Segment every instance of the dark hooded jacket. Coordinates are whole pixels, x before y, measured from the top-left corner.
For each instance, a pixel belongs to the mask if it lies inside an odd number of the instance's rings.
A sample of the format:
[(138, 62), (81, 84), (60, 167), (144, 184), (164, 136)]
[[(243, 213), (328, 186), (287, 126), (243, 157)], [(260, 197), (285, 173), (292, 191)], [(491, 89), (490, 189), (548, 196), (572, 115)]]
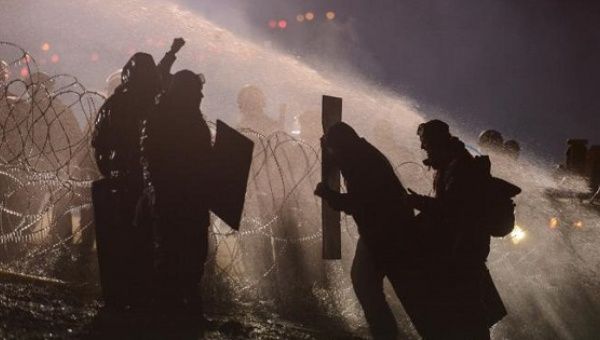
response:
[(155, 99), (160, 89), (160, 84), (154, 61), (151, 55), (144, 53), (136, 53), (123, 68), (122, 77), (122, 83), (108, 99), (101, 108), (96, 119), (92, 140), (92, 145), (95, 150), (95, 158), (100, 171), (104, 177), (137, 177), (141, 179), (142, 173), (140, 161), (140, 148), (141, 124), (149, 115), (154, 108)]
[(462, 265), (470, 263), (474, 265), (485, 263), (489, 252), (490, 236), (482, 224), (484, 184), (489, 174), (489, 170), (475, 158), (467, 151), (463, 143), (457, 137), (452, 137), (450, 141), (449, 156), (445, 165), (437, 169), (434, 179), (434, 185), (435, 197), (427, 199), (419, 209), (422, 213), (420, 218), (429, 219), (428, 223), (424, 224), (428, 244), (430, 244), (432, 253), (448, 261), (457, 261)]
[(343, 211), (353, 217), (358, 227), (359, 234), (375, 257), (377, 263), (386, 265), (397, 260), (399, 255), (406, 254), (409, 250), (412, 241), (409, 235), (413, 216), (412, 209), (401, 202), (406, 202), (406, 191), (402, 184), (397, 177), (392, 166), (383, 154), (363, 138), (358, 137), (355, 133), (344, 132), (346, 128), (336, 125), (330, 129), (327, 135), (327, 144), (334, 145), (339, 152), (335, 157), (345, 181), (347, 192), (343, 193), (330, 192), (325, 198), (334, 209)]
[(431, 328), (441, 331), (479, 324), (492, 325), (506, 315), (506, 311), (485, 264), (490, 250), (490, 236), (483, 222), (485, 180), (489, 178), (489, 161), (482, 157), (473, 157), (458, 138), (451, 137), (447, 161), (437, 169), (434, 180), (435, 197), (425, 197), (418, 208), (422, 212), (417, 217), (423, 238), (423, 251), (429, 258), (427, 265), (430, 274), (434, 300), (441, 304), (433, 310), (439, 313), (437, 326)]

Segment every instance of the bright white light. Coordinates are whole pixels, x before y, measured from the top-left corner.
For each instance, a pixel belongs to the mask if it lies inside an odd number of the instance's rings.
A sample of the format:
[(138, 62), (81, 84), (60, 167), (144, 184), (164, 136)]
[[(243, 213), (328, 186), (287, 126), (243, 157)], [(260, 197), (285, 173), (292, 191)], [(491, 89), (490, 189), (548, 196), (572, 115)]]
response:
[(520, 226), (516, 225), (515, 226), (513, 230), (510, 234), (510, 237), (513, 243), (513, 244), (517, 244), (521, 242), (526, 236), (526, 233)]

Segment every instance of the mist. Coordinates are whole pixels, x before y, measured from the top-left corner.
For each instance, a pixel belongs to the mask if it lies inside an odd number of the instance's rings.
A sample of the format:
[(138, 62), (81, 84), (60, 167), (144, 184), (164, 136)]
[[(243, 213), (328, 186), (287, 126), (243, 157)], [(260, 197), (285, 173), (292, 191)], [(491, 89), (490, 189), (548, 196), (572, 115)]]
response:
[[(492, 128), (500, 131), (509, 139), (518, 139), (526, 151), (559, 163), (563, 160), (566, 139), (575, 137), (588, 138), (592, 144), (600, 142), (596, 133), (600, 126), (600, 102), (596, 94), (596, 85), (600, 80), (600, 27), (596, 24), (600, 19), (600, 5), (593, 1), (463, 1), (450, 3), (442, 0), (410, 1), (382, 0), (374, 3), (356, 0), (318, 1), (288, 1), (266, 0), (248, 2), (231, 0), (218, 7), (203, 1), (181, 1), (211, 18), (216, 17), (218, 23), (240, 34), (260, 41), (268, 40), (290, 53), (301, 57), (315, 68), (327, 62), (329, 70), (351, 69), (366, 78), (416, 100), (423, 106), (427, 106), (428, 117), (446, 116), (470, 129), (473, 137), (482, 130)], [(314, 12), (317, 18), (310, 23), (296, 23), (295, 16), (309, 11)], [(288, 20), (286, 30), (270, 29), (266, 23), (271, 19)], [(330, 22), (323, 18), (325, 11), (335, 10), (336, 18)], [(239, 22), (244, 22), (244, 28), (239, 29)]]
[[(168, 50), (172, 37), (183, 36), (188, 42), (178, 56), (174, 70), (188, 68), (206, 75), (205, 96), (202, 109), (208, 120), (221, 119), (233, 125), (238, 117), (237, 94), (245, 84), (261, 87), (267, 99), (266, 112), (275, 118), (284, 103), (291, 114), (319, 111), (323, 93), (344, 98), (344, 119), (389, 156), (404, 184), (424, 194), (431, 190), (431, 172), (419, 166), (422, 157), (415, 129), (424, 119), (442, 114), (448, 118), (453, 132), (472, 146), (478, 128), (492, 126), (531, 145), (546, 145), (542, 135), (554, 140), (551, 130), (521, 131), (537, 122), (514, 119), (519, 113), (502, 100), (503, 89), (493, 87), (499, 96), (493, 100), (477, 93), (486, 76), (470, 84), (462, 98), (469, 97), (493, 111), (479, 121), (468, 108), (458, 110), (460, 101), (445, 107), (439, 97), (451, 102), (455, 93), (441, 91), (453, 84), (452, 75), (478, 75), (476, 66), (486, 55), (468, 54), (470, 44), (466, 43), (456, 56), (433, 52), (417, 57), (418, 48), (400, 50), (406, 53), (395, 72), (389, 73), (375, 54), (359, 61), (374, 74), (363, 75), (362, 66), (333, 47), (330, 52), (331, 60), (289, 53), (274, 39), (265, 39), (252, 23), (248, 13), (208, 4), (203, 8), (224, 24), (240, 20), (235, 28), (226, 29), (188, 8), (166, 1), (87, 1), (74, 5), (67, 0), (6, 2), (0, 16), (1, 40), (13, 41), (29, 50), (42, 69), (51, 74), (68, 73), (77, 77), (90, 89), (103, 90), (108, 75), (123, 66), (133, 51), (149, 51), (157, 60)], [(600, 331), (600, 287), (597, 279), (600, 274), (600, 223), (596, 213), (572, 200), (557, 202), (544, 195), (545, 188), (559, 188), (542, 157), (532, 152), (516, 164), (500, 158), (494, 159), (494, 174), (512, 181), (524, 190), (517, 200), (517, 221), (524, 234), (494, 240), (489, 265), (497, 286), (507, 305), (509, 316), (493, 329), (493, 338), (551, 338), (574, 339), (591, 338)], [(317, 269), (310, 267), (318, 260), (320, 244), (319, 203), (311, 194), (319, 176), (318, 141), (299, 142), (287, 139), (276, 150), (264, 155), (266, 167), (258, 169), (249, 186), (249, 199), (240, 233), (231, 233), (216, 219), (211, 229), (216, 238), (213, 263), (227, 262), (223, 244), (248, 243), (247, 249), (259, 249), (254, 253), (246, 253), (223, 280), (234, 289), (263, 302), (260, 285), (266, 282), (289, 301), (308, 301), (315, 304), (299, 313), (289, 305), (279, 306), (278, 312), (286, 317), (300, 319), (316, 310), (314, 315), (339, 319), (349, 329), (356, 331), (365, 324), (348, 282), (349, 268), (357, 235), (355, 226), (349, 217), (343, 220), (343, 260), (333, 263), (317, 262)], [(434, 48), (448, 30), (444, 20), (427, 20), (417, 16), (412, 19), (413, 24), (424, 22), (436, 28), (406, 35), (405, 39), (413, 39), (413, 47)], [(584, 133), (573, 126), (583, 124), (562, 116), (556, 125), (548, 123), (549, 129), (565, 128), (567, 133)], [(325, 268), (327, 285), (296, 276), (305, 273), (295, 267), (305, 267), (309, 273)], [(363, 38), (355, 21), (342, 21), (335, 27), (348, 28), (358, 45)], [(397, 304), (394, 309), (408, 338), (417, 337)], [(394, 89), (375, 80), (381, 75), (385, 80), (400, 78), (415, 85), (399, 85)], [(434, 12), (455, 13), (451, 8), (426, 2), (416, 6), (426, 6)], [(454, 62), (453, 70), (442, 73), (431, 65), (440, 65), (445, 60)], [(222, 277), (209, 276), (208, 287), (222, 287)], [(384, 11), (391, 2), (373, 4), (372, 12)], [(562, 225), (556, 230), (547, 225), (552, 218), (558, 218)], [(423, 95), (427, 83), (439, 101)], [(346, 36), (346, 29), (339, 29), (332, 43)], [(296, 278), (296, 284), (305, 284), (304, 289), (289, 289)], [(504, 70), (492, 68), (494, 77), (499, 79)], [(395, 23), (410, 26), (412, 21), (406, 18)], [(42, 42), (49, 42), (49, 51), (40, 50)], [(53, 54), (59, 55), (60, 62), (52, 63)], [(584, 184), (576, 182), (575, 188), (583, 190)], [(390, 58), (398, 51), (390, 46)], [(381, 48), (374, 35), (371, 43)], [(464, 33), (472, 28), (465, 22)], [(240, 306), (234, 303), (229, 312)], [(459, 85), (453, 91), (462, 91)]]

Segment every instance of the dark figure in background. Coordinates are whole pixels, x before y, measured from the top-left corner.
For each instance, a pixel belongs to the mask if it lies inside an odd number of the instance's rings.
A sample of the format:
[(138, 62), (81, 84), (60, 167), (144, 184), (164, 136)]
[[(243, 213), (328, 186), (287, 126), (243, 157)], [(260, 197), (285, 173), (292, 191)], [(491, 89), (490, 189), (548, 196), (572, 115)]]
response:
[(485, 154), (496, 153), (503, 151), (503, 137), (501, 133), (495, 130), (484, 130), (479, 136), (478, 141), (478, 145), (481, 152)]
[(267, 136), (279, 130), (283, 130), (281, 122), (279, 122), (269, 117), (265, 111), (266, 103), (266, 99), (265, 95), (261, 89), (254, 85), (247, 85), (242, 88), (238, 94), (237, 101), (240, 114), (237, 126), (240, 128), (248, 128)]
[(142, 123), (154, 108), (156, 97), (160, 90), (160, 82), (155, 63), (151, 55), (144, 53), (135, 53), (123, 68), (122, 83), (101, 107), (96, 120), (92, 140), (97, 165), (106, 183), (112, 189), (103, 191), (102, 197), (94, 197), (97, 230), (98, 248), (102, 288), (106, 306), (121, 308), (145, 303), (148, 299), (152, 260), (151, 230), (141, 228), (135, 223), (136, 207), (143, 188), (140, 142)]
[(341, 170), (347, 187), (347, 193), (339, 193), (331, 190), (324, 183), (319, 183), (315, 191), (316, 195), (323, 198), (332, 207), (353, 216), (356, 222), (360, 236), (352, 266), (351, 275), (354, 290), (363, 309), (372, 334), (377, 339), (395, 339), (398, 334), (396, 321), (386, 301), (383, 289), (383, 281), (386, 275), (392, 284), (397, 295), (415, 324), (418, 323), (420, 317), (414, 307), (414, 295), (408, 294), (406, 285), (408, 277), (414, 274), (414, 267), (409, 264), (413, 252), (414, 238), (410, 235), (414, 221), (413, 211), (407, 204), (407, 194), (386, 157), (345, 123), (339, 123), (331, 127), (322, 140), (322, 147), (328, 151)]
[(511, 159), (515, 161), (519, 159), (521, 149), (519, 143), (515, 140), (507, 140), (504, 144), (504, 151), (507, 156)]
[(432, 120), (419, 126), (418, 133), (421, 140), (421, 148), (427, 152), (427, 158), (423, 163), (436, 171), (434, 181), (435, 197), (422, 196), (412, 193), (408, 198), (414, 208), (420, 211), (417, 221), (424, 240), (422, 252), (427, 254), (425, 265), (430, 284), (430, 297), (427, 302), (432, 322), (424, 339), (489, 339), (489, 327), (505, 315), (504, 307), (494, 286), (486, 266), (486, 262), (490, 247), (490, 235), (482, 224), (484, 207), (484, 182), (489, 171), (489, 161), (486, 169), (466, 149), (464, 144), (458, 138), (451, 135), (447, 124), (438, 120)]
[(155, 210), (158, 215), (158, 238), (159, 252), (157, 261), (161, 300), (165, 307), (176, 307), (193, 312), (201, 312), (201, 299), (198, 288), (202, 276), (208, 248), (209, 206), (209, 196), (213, 191), (209, 177), (212, 147), (210, 131), (200, 111), (203, 83), (202, 78), (187, 69), (174, 74), (170, 89), (161, 97), (157, 112), (148, 120), (148, 136), (144, 148), (147, 156), (150, 178), (155, 191)]

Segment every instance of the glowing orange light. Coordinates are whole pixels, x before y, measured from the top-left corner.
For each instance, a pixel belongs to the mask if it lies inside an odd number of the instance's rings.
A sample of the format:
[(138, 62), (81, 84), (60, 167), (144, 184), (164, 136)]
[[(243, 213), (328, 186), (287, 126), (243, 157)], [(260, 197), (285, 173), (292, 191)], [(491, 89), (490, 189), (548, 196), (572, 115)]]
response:
[(335, 19), (336, 15), (335, 12), (331, 11), (329, 11), (326, 13), (326, 17), (328, 20), (332, 20)]
[(304, 14), (306, 20), (308, 21), (312, 21), (314, 18), (315, 17), (313, 12), (307, 12), (306, 14), (305, 12), (305, 16)]
[(49, 51), (50, 49), (50, 44), (46, 42), (44, 42), (41, 46), (41, 50), (45, 52)]
[(278, 23), (278, 27), (282, 29), (285, 29), (287, 26), (287, 21), (285, 20), (280, 20)]
[(559, 224), (559, 222), (558, 218), (554, 217), (553, 217), (550, 219), (549, 226), (552, 230), (553, 229), (557, 228)]
[(583, 226), (583, 222), (581, 221), (577, 221), (573, 224), (574, 226), (574, 227), (578, 228), (582, 228)]
[(51, 62), (54, 63), (58, 63), (60, 59), (59, 55), (57, 54), (53, 54), (51, 57)]
[(21, 77), (23, 77), (24, 78), (29, 76), (29, 71), (26, 67), (22, 67), (24, 68), (21, 68), (20, 73)]
[(271, 29), (273, 29), (277, 27), (277, 22), (274, 20), (269, 20), (268, 25)]
[(298, 16), (297, 14), (296, 20), (299, 22), (303, 22), (305, 19), (304, 15), (300, 14)]
[(97, 62), (99, 59), (99, 54), (95, 52), (91, 54), (90, 59), (93, 62)]

